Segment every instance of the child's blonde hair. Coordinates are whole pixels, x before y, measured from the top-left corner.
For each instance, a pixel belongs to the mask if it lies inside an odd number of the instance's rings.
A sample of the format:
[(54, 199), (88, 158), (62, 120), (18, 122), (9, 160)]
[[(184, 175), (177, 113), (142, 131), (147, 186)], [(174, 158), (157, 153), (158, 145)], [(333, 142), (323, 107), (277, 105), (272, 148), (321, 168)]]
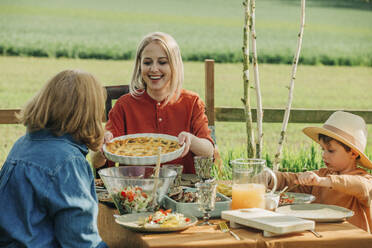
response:
[(59, 136), (65, 134), (71, 134), (76, 141), (87, 145), (92, 150), (96, 151), (102, 144), (104, 131), (102, 125), (102, 120), (104, 115), (106, 92), (94, 76), (88, 73), (78, 70), (66, 70), (59, 73), (52, 78), (47, 83), (30, 101), (21, 112), (18, 117), (21, 123), (27, 126), (27, 130), (30, 132), (46, 129), (50, 130), (54, 135)]
[(182, 88), (184, 77), (183, 63), (179, 47), (177, 43), (172, 36), (168, 34), (160, 32), (154, 32), (145, 36), (139, 44), (136, 54), (134, 69), (130, 86), (130, 95), (137, 96), (141, 95), (146, 88), (146, 84), (143, 79), (141, 75), (141, 58), (144, 48), (152, 42), (156, 42), (161, 45), (167, 55), (171, 71), (170, 87), (170, 91), (168, 97), (165, 102), (166, 105), (170, 101), (174, 100), (175, 101), (179, 98)]

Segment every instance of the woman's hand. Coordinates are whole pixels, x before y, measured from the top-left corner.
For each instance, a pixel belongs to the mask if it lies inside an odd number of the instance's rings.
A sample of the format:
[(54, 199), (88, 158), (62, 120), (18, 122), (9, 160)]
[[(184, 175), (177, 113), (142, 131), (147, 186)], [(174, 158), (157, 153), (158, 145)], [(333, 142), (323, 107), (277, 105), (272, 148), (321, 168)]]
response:
[(199, 156), (213, 156), (214, 148), (213, 144), (207, 139), (203, 138), (199, 138), (196, 136), (188, 132), (184, 131), (180, 133), (179, 132), (178, 138), (179, 142), (181, 145), (185, 144), (185, 148), (181, 156), (182, 157), (184, 156), (190, 151), (196, 155)]
[(190, 133), (184, 131), (180, 133), (179, 132), (178, 139), (180, 145), (181, 145), (185, 144), (185, 148), (182, 154), (181, 153), (181, 157), (183, 157), (189, 152), (192, 140), (194, 136)]
[(303, 185), (314, 186), (320, 186), (329, 187), (331, 186), (331, 182), (329, 178), (327, 177), (320, 177), (315, 173), (311, 171), (306, 171), (308, 172), (301, 173), (300, 172), (296, 182), (295, 183)]

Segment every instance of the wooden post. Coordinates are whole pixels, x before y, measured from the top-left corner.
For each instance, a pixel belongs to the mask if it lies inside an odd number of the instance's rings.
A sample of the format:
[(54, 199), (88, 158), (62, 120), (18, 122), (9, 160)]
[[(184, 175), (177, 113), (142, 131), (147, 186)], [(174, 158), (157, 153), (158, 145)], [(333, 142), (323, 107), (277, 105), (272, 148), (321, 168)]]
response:
[(209, 125), (210, 126), (215, 126), (215, 116), (214, 107), (215, 109), (214, 102), (214, 60), (210, 59), (206, 59), (205, 62), (205, 93), (206, 113), (208, 119)]
[(0, 124), (19, 124), (19, 122), (17, 118), (16, 119), (16, 114), (18, 114), (20, 113), (20, 109), (1, 109), (0, 112)]
[(208, 128), (210, 129), (211, 133), (211, 138), (213, 139), (215, 146), (213, 155), (214, 159), (214, 163), (218, 169), (218, 173), (221, 177), (222, 175), (222, 170), (223, 164), (222, 159), (219, 152), (217, 142), (215, 126), (215, 121), (214, 88), (214, 60), (212, 59), (206, 59), (205, 62), (205, 97), (206, 109), (206, 113), (208, 120)]

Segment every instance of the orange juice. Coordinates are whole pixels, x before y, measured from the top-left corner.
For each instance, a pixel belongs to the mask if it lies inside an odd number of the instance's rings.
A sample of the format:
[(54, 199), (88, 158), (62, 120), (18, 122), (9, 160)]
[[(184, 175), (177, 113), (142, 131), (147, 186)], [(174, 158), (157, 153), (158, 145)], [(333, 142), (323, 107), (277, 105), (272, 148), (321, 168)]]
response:
[(266, 190), (264, 185), (262, 184), (257, 184), (252, 183), (248, 184), (234, 184), (232, 188), (232, 198), (231, 209), (254, 208), (265, 208), (265, 192)]

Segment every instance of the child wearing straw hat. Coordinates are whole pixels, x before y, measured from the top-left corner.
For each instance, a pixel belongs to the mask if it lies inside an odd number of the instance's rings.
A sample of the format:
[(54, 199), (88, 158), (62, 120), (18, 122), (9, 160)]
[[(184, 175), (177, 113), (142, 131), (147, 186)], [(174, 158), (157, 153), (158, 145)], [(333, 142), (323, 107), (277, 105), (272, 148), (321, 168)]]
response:
[(372, 175), (358, 165), (372, 170), (372, 162), (364, 153), (367, 140), (367, 131), (364, 119), (359, 116), (347, 112), (337, 111), (331, 115), (322, 127), (308, 127), (303, 129), (304, 133), (319, 144), (322, 149), (322, 158), (326, 167), (315, 171), (311, 171), (300, 173), (277, 173), (278, 181), (278, 189), (284, 188), (287, 184), (290, 187), (296, 184), (300, 185), (293, 191), (312, 194), (316, 197), (315, 203), (319, 203), (333, 205), (337, 205), (354, 211), (354, 215), (348, 219), (349, 222), (371, 233), (372, 229), (372, 212), (371, 208), (372, 188)]

